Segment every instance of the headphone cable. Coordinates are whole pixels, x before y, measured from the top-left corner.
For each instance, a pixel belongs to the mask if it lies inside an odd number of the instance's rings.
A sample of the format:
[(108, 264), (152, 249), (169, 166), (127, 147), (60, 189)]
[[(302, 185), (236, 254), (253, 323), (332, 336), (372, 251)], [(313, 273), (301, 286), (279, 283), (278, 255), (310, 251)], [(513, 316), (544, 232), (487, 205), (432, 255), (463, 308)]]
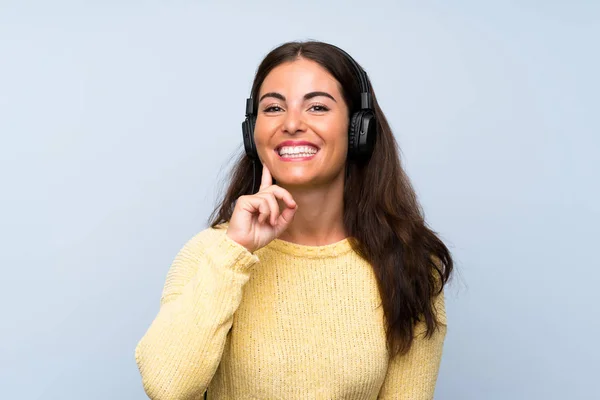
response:
[(251, 194), (252, 196), (255, 192), (255, 188), (256, 172), (256, 162), (253, 158), (252, 160), (253, 172), (252, 181)]

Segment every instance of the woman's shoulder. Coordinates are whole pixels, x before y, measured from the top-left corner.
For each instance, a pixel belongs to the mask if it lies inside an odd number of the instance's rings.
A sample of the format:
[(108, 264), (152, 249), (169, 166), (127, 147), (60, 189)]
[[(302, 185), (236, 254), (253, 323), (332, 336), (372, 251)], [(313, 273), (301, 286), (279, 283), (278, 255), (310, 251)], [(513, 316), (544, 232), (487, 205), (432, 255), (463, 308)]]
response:
[(228, 224), (219, 224), (214, 227), (210, 226), (196, 233), (181, 246), (173, 262), (173, 266), (187, 266), (196, 265), (204, 259), (208, 255), (218, 259), (222, 257), (224, 253), (231, 253), (232, 246), (231, 241), (227, 239), (226, 234)]
[(219, 224), (214, 227), (209, 226), (193, 235), (189, 240), (185, 243), (184, 248), (190, 248), (205, 247), (205, 246), (216, 242), (222, 240), (227, 230), (228, 222)]

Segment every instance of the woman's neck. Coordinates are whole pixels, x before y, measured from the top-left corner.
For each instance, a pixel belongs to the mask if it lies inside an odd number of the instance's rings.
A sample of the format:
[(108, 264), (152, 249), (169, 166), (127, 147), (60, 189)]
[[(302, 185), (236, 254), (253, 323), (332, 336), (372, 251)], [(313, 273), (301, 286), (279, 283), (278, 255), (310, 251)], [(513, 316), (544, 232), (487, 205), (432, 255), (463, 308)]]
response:
[[(343, 179), (334, 181), (330, 185), (320, 188), (303, 188), (283, 187), (288, 190), (298, 205), (298, 209), (292, 222), (285, 231), (280, 235), (279, 239), (303, 245), (320, 246), (335, 243), (347, 237), (344, 226), (344, 211), (343, 192), (344, 184)], [(280, 209), (282, 204), (280, 201)]]

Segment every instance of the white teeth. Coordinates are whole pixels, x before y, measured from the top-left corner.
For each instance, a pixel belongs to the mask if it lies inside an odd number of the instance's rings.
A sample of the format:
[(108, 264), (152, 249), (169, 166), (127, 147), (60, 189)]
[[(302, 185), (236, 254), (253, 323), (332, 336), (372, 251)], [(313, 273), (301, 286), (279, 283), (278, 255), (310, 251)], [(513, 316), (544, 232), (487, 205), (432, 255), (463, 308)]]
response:
[(281, 157), (292, 158), (296, 158), (309, 157), (315, 154), (313, 153), (301, 153), (297, 154), (292, 154), (288, 155), (286, 154), (282, 154)]
[(300, 156), (304, 157), (316, 154), (318, 150), (311, 146), (284, 146), (279, 149), (279, 156), (293, 156), (300, 157)]

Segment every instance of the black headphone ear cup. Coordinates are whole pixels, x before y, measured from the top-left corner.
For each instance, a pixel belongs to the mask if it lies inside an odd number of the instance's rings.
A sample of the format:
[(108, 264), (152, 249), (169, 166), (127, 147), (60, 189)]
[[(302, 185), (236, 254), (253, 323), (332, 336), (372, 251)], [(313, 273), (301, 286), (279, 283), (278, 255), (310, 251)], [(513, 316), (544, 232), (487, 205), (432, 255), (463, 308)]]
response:
[(359, 138), (358, 136), (360, 128), (360, 122), (361, 112), (357, 112), (352, 114), (349, 125), (348, 142), (348, 154), (349, 158), (355, 157), (358, 154)]
[(367, 158), (370, 157), (374, 149), (377, 136), (377, 126), (375, 116), (371, 110), (367, 110), (362, 113), (361, 119), (361, 129), (365, 130), (360, 135), (357, 141), (359, 145), (359, 157), (363, 157)]
[(256, 146), (254, 140), (254, 129), (256, 120), (256, 116), (251, 115), (246, 118), (242, 124), (243, 138), (244, 145), (245, 151), (248, 157), (252, 159), (258, 159), (258, 155), (256, 150)]
[(375, 117), (372, 111), (368, 110), (361, 110), (354, 113), (351, 119), (349, 133), (349, 157), (356, 159), (361, 159), (368, 158), (371, 154), (374, 147), (376, 136), (376, 124)]

